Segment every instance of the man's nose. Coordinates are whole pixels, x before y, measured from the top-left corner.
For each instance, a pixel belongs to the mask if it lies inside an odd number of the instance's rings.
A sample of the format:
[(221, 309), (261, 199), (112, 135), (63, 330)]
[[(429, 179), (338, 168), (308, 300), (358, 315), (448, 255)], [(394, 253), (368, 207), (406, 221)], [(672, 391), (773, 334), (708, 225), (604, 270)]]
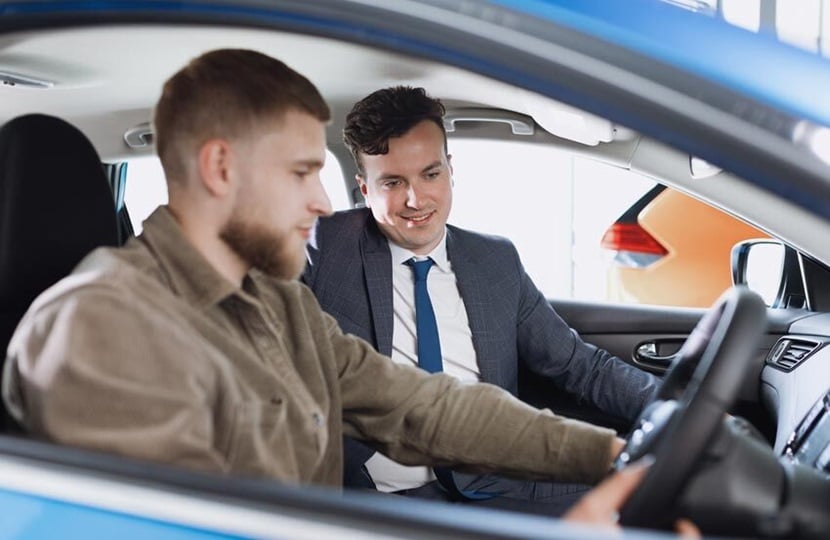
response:
[(421, 194), (420, 190), (414, 183), (410, 183), (409, 187), (407, 191), (407, 206), (411, 208), (416, 209), (420, 207), (420, 202)]
[(328, 194), (318, 176), (317, 182), (315, 182), (315, 188), (312, 194), (311, 202), (309, 206), (312, 211), (318, 215), (323, 216), (333, 214), (332, 207)]

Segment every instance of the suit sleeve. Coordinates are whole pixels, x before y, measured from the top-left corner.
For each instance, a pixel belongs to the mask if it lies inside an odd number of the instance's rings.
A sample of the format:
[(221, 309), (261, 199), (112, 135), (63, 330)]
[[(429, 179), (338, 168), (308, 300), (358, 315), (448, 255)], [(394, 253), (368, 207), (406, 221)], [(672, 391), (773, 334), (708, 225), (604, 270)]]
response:
[(619, 358), (582, 340), (579, 336), (556, 312), (522, 267), (518, 254), (511, 244), (520, 280), (520, 293), (517, 335), (518, 356), (533, 372), (548, 377), (560, 388), (577, 397), (580, 401), (590, 403), (604, 412), (633, 421), (657, 392), (658, 382), (654, 376), (626, 363)]
[(464, 384), (445, 374), (430, 375), (418, 369), (393, 363), (378, 353), (366, 342), (340, 331), (334, 319), (325, 315), (332, 347), (336, 353), (345, 434), (369, 442), (377, 449), (398, 462), (411, 465), (445, 465), (471, 472), (492, 472), (519, 477), (595, 483), (608, 471), (613, 432), (530, 407), (496, 386), (485, 384)]

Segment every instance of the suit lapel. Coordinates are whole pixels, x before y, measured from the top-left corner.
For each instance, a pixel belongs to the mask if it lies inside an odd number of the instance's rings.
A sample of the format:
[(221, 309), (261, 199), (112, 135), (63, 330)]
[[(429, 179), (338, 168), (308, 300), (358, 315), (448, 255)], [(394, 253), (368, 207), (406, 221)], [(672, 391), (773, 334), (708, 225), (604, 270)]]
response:
[(486, 268), (485, 262), (480, 261), (461, 244), (463, 240), (454, 232), (452, 227), (448, 227), (447, 236), (447, 250), (461, 298), (465, 306), (472, 334), (472, 340), (482, 381), (501, 385), (499, 364), (493, 357), (493, 351), (489, 341), (489, 336), (493, 336), (497, 321), (494, 319), (498, 314), (494, 312), (489, 292), (488, 276), (481, 270)]
[(362, 237), (360, 247), (373, 327), (376, 339), (376, 345), (378, 352), (390, 357), (392, 350), (393, 319), (392, 272), (391, 254), (386, 239), (378, 229), (370, 213)]

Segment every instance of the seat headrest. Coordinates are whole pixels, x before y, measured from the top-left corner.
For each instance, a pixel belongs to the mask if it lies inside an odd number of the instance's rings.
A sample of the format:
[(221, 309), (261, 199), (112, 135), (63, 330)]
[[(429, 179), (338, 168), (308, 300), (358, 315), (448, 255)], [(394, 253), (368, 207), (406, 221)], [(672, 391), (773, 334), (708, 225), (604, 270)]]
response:
[(3, 352), (12, 331), (32, 301), (44, 290), (68, 274), (84, 256), (98, 246), (116, 246), (118, 241), (117, 220), (113, 196), (99, 156), (85, 135), (67, 122), (51, 116), (33, 114), (12, 119), (0, 129), (0, 313), (0, 346)]

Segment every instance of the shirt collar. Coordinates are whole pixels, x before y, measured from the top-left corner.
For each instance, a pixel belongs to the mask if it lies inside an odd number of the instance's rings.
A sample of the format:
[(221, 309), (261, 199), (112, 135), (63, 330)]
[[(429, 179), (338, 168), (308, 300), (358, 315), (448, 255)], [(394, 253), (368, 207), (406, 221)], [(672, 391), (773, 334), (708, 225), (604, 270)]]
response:
[(445, 226), (441, 240), (435, 248), (425, 257), (416, 255), (409, 250), (397, 245), (390, 240), (389, 243), (393, 266), (402, 264), (408, 260), (414, 258), (417, 260), (422, 260), (428, 257), (432, 259), (436, 267), (443, 272), (449, 272), (451, 269), (447, 252), (446, 242), (447, 238), (447, 231)]
[(173, 290), (191, 304), (204, 309), (220, 302), (227, 297), (242, 290), (221, 275), (212, 265), (184, 235), (175, 219), (167, 206), (160, 206), (143, 222), (143, 231), (140, 237), (155, 255)]

